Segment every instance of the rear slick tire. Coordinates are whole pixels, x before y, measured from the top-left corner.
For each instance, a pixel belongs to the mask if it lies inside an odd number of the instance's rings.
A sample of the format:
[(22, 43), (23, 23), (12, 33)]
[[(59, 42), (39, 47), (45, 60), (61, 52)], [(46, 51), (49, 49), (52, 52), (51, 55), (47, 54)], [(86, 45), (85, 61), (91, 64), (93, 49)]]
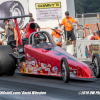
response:
[(5, 46), (0, 46), (0, 75), (6, 75), (11, 76), (9, 75), (14, 75), (14, 74), (16, 67), (16, 63), (15, 59), (14, 59), (8, 54), (11, 53), (12, 53), (12, 48), (8, 45), (3, 45)]

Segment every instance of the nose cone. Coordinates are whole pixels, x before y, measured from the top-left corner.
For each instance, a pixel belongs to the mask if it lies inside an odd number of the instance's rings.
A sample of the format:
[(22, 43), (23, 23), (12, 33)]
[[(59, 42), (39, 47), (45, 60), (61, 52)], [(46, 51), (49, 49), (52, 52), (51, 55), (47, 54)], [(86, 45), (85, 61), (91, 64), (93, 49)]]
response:
[(79, 77), (86, 78), (94, 78), (92, 76), (92, 72), (90, 68), (87, 64), (83, 63), (82, 62), (78, 68), (78, 73), (77, 73)]

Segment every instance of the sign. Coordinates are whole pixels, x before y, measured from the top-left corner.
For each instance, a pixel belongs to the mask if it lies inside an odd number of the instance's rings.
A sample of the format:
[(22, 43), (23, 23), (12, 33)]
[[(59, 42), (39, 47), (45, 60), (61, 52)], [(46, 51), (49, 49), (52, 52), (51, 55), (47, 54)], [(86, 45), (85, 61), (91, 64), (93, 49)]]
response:
[(56, 2), (52, 3), (37, 3), (36, 5), (36, 9), (41, 9), (54, 8), (61, 8), (61, 2)]
[(77, 58), (83, 60), (81, 59), (91, 60), (93, 54), (95, 53), (99, 55), (100, 55), (100, 40), (78, 40), (76, 41), (77, 53)]
[(93, 55), (94, 53), (99, 54), (99, 45), (93, 45)]
[(51, 3), (38, 3), (34, 4), (36, 5), (36, 12), (37, 20), (40, 21), (44, 21), (53, 20), (57, 20), (57, 15), (59, 19), (62, 19), (62, 13), (61, 6), (61, 2), (53, 2)]

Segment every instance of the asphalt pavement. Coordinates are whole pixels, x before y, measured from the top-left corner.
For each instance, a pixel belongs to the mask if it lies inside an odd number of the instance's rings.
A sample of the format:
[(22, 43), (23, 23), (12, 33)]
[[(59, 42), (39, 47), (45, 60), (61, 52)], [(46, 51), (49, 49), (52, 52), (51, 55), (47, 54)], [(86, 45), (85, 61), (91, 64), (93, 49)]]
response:
[[(96, 79), (96, 78), (89, 80), (83, 79), (85, 80), (74, 79), (70, 79), (69, 83), (64, 83), (62, 79), (59, 77), (41, 76), (35, 75), (21, 74), (17, 69), (16, 72), (14, 76), (4, 76), (0, 77), (0, 100), (100, 100), (100, 93), (98, 96), (97, 94), (93, 95), (85, 95), (87, 94), (82, 95), (78, 94), (82, 91), (100, 91), (100, 79)], [(27, 93), (27, 92), (32, 91), (41, 92), (45, 92), (47, 93), (43, 95), (29, 94), (22, 94), (23, 91)], [(11, 94), (2, 94), (3, 91), (8, 92), (6, 91), (21, 92), (21, 94), (15, 94), (17, 95)]]

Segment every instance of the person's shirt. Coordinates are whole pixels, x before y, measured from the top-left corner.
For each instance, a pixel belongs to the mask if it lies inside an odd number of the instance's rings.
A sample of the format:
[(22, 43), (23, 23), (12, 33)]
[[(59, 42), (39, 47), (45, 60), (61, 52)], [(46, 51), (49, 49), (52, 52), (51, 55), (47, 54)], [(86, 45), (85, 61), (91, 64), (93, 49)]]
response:
[[(6, 25), (5, 24), (5, 29), (7, 37), (9, 37), (9, 36), (14, 34), (14, 30), (12, 30)], [(14, 27), (12, 23), (10, 21), (9, 24), (11, 27)]]
[(64, 25), (64, 26), (66, 30), (67, 31), (71, 31), (73, 28), (72, 23), (75, 23), (77, 21), (73, 18), (71, 17), (70, 16), (68, 20), (66, 17), (62, 20), (61, 24)]
[[(33, 23), (36, 25), (36, 29), (41, 27), (36, 23)], [(24, 26), (25, 28), (26, 29), (28, 23)]]

